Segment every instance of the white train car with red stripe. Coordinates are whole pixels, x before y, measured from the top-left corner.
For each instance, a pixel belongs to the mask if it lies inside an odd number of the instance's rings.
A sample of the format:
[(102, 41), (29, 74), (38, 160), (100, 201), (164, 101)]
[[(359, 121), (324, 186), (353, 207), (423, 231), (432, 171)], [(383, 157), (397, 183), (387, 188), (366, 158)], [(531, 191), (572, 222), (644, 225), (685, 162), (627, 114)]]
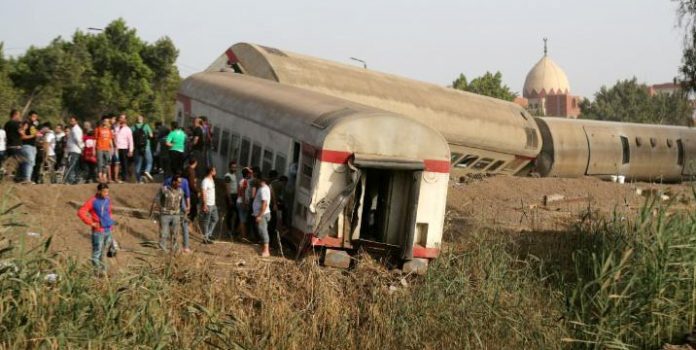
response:
[(194, 116), (206, 115), (216, 130), (214, 161), (221, 171), (230, 160), (235, 160), (241, 165), (260, 166), (265, 174), (272, 168), (289, 177), (289, 189), (283, 199), (291, 222), (289, 231), (300, 241), (329, 248), (332, 254), (338, 251), (353, 251), (362, 246), (393, 252), (404, 261), (421, 266), (423, 262), (436, 257), (440, 250), (443, 230), (450, 163), (450, 154), (447, 142), (436, 130), (413, 119), (372, 107), (296, 87), (226, 71), (196, 73), (182, 83), (177, 99), (177, 119), (182, 124)]

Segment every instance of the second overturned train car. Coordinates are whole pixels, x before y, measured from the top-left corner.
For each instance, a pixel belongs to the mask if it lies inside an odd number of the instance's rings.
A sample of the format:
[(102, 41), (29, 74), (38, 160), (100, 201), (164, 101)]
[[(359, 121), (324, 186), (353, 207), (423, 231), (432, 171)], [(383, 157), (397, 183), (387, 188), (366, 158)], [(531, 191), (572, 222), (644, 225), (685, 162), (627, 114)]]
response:
[(232, 46), (209, 67), (208, 72), (225, 69), (314, 91), (390, 111), (424, 123), (436, 129), (445, 137), (451, 148), (451, 174), (457, 176), (472, 173), (497, 173), (515, 175), (524, 175), (534, 172), (544, 176), (573, 177), (588, 175), (604, 177), (612, 175), (624, 175), (627, 179), (655, 181), (679, 181), (696, 175), (696, 130), (685, 127), (620, 123), (533, 117), (524, 109), (513, 103), (339, 63), (254, 44), (239, 43)]

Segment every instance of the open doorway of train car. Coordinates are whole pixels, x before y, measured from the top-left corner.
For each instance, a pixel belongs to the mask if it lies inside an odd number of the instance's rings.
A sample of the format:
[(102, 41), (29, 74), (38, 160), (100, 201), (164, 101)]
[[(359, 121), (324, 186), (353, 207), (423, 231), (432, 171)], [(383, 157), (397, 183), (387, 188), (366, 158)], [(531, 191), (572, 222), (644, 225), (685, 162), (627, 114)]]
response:
[(405, 165), (397, 168), (375, 167), (361, 167), (361, 178), (355, 192), (355, 200), (351, 209), (354, 229), (352, 236), (358, 245), (371, 249), (381, 250), (392, 253), (400, 253), (402, 258), (411, 259), (415, 229), (422, 168), (416, 164)]

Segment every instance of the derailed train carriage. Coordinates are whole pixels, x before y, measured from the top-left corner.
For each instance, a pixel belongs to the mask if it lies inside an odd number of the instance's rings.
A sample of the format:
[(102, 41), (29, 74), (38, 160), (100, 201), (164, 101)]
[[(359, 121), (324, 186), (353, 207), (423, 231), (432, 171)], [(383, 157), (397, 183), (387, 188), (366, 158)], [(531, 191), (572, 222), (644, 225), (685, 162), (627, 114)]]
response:
[(449, 147), (443, 137), (432, 128), (393, 113), (294, 87), (229, 72), (206, 72), (193, 75), (183, 81), (177, 99), (177, 120), (182, 123), (192, 116), (205, 115), (217, 129), (220, 138), (214, 158), (218, 167), (224, 167), (228, 159), (243, 164), (260, 165), (265, 173), (272, 168), (289, 175), (292, 191), (286, 192), (287, 215), (291, 215), (291, 231), (296, 241), (348, 252), (359, 247), (374, 247), (395, 253), (407, 263), (421, 267), (423, 262), (438, 255), (442, 237), (449, 172)]
[(254, 44), (239, 43), (232, 46), (209, 67), (209, 72), (229, 67), (237, 72), (304, 88), (398, 113), (430, 125), (443, 134), (451, 148), (452, 175), (457, 176), (472, 173), (484, 173), (522, 175), (536, 172), (543, 176), (574, 177), (587, 175), (594, 176), (624, 175), (627, 179), (657, 181), (678, 181), (696, 176), (696, 130), (686, 127), (604, 122), (555, 118), (534, 118), (519, 106), (513, 103), (348, 65)]

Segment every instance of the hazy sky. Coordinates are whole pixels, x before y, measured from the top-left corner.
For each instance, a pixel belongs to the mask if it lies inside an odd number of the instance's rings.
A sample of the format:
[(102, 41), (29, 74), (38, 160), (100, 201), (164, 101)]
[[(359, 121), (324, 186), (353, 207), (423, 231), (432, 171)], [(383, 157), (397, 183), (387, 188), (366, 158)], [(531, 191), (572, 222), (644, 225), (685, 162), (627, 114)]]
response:
[(521, 92), (527, 71), (542, 57), (542, 37), (549, 37), (549, 55), (567, 72), (573, 94), (591, 97), (602, 85), (611, 85), (617, 80), (636, 76), (640, 81), (652, 84), (671, 81), (680, 63), (683, 31), (676, 26), (675, 3), (668, 0), (576, 0), (416, 1), (356, 0), (216, 1), (200, 0), (196, 1), (130, 0), (111, 1), (41, 0), (0, 0), (2, 11), (0, 23), (0, 40), (5, 42), (6, 54), (18, 55), (31, 45), (43, 46), (59, 35), (70, 37), (75, 30), (104, 26), (120, 16), (147, 41), (168, 35), (180, 50), (178, 63), (182, 77), (201, 70), (234, 43), (242, 41), (252, 42), (352, 64), (348, 57), (353, 56), (366, 60), (369, 68), (444, 85), (451, 83), (461, 72), (470, 77), (489, 71), (501, 70), (505, 82), (514, 91)]

